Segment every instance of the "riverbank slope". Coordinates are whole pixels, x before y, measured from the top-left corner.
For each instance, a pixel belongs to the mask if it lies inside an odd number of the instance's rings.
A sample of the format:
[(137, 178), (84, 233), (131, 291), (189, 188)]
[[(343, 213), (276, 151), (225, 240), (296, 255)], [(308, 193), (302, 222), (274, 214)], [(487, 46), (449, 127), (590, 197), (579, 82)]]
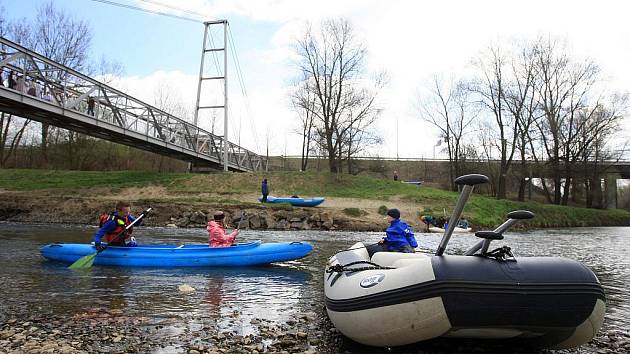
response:
[[(395, 207), (401, 210), (402, 218), (410, 223), (416, 230), (420, 230), (419, 216), (426, 214), (437, 216), (450, 215), (458, 194), (426, 186), (418, 186), (364, 176), (336, 175), (328, 173), (297, 172), (186, 174), (168, 174), (134, 171), (118, 172), (23, 170), (0, 170), (0, 221), (95, 224), (100, 213), (112, 209), (116, 201), (121, 199), (131, 201), (135, 213), (150, 205), (155, 210), (145, 224), (156, 226), (203, 227), (213, 211), (219, 209), (226, 211), (233, 225), (241, 219), (241, 213), (245, 210), (242, 227), (257, 229), (310, 229), (370, 231), (382, 231), (385, 227), (384, 210)], [(630, 225), (630, 212), (623, 210), (601, 210), (551, 205), (535, 202), (518, 202), (495, 199), (480, 195), (472, 195), (463, 213), (476, 229), (492, 228), (501, 223), (509, 211), (520, 209), (531, 210), (537, 217), (524, 224), (530, 228), (553, 227), (600, 226)], [(326, 201), (317, 208), (299, 208), (284, 204), (262, 204), (258, 201), (261, 178), (268, 178), (272, 196), (326, 197)]]

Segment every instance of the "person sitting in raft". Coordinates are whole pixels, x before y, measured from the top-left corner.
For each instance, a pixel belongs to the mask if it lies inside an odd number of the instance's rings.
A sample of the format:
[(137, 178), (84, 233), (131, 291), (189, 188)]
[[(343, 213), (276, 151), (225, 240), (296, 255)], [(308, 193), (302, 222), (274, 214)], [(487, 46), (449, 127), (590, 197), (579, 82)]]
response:
[(470, 224), (466, 218), (462, 216), (458, 224), (458, 227), (465, 229), (468, 229), (470, 226)]
[(444, 228), (445, 223), (447, 223), (447, 219), (445, 217), (441, 216), (434, 220), (434, 224), (433, 225), (439, 228)]
[[(116, 210), (108, 214), (101, 214), (99, 222), (100, 229), (94, 234), (94, 244), (97, 250), (101, 250), (105, 248), (101, 243), (101, 239), (109, 245), (133, 247), (138, 246), (134, 237), (132, 235), (133, 227), (126, 231), (125, 228), (130, 224), (135, 221), (136, 217), (130, 213), (130, 203), (123, 201), (119, 201), (116, 205)], [(135, 224), (137, 225), (141, 224), (142, 220)]]
[(213, 216), (213, 221), (208, 222), (207, 227), (208, 234), (209, 240), (209, 247), (228, 247), (232, 245), (236, 237), (239, 233), (239, 229), (237, 227), (233, 232), (228, 235), (226, 235), (224, 219), (225, 219), (225, 215), (223, 211), (216, 211)]
[(370, 257), (377, 252), (391, 252), (414, 253), (415, 249), (418, 245), (411, 228), (408, 224), (400, 220), (400, 211), (396, 208), (387, 210), (387, 219), (390, 225), (385, 231), (386, 235), (383, 239), (376, 244), (367, 246), (366, 248)]

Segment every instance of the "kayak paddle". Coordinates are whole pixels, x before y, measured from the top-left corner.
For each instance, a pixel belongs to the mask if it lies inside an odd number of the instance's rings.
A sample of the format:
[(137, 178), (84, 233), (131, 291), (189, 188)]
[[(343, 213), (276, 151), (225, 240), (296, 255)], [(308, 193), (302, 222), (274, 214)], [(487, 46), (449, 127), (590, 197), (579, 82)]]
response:
[[(93, 264), (95, 257), (101, 252), (105, 250), (109, 246), (105, 245), (104, 247), (92, 254), (84, 256), (80, 258), (67, 268), (74, 269), (81, 269), (90, 268)], [(145, 216), (149, 213), (152, 208), (149, 207), (122, 231), (113, 239), (115, 240), (126, 232), (135, 224)]]

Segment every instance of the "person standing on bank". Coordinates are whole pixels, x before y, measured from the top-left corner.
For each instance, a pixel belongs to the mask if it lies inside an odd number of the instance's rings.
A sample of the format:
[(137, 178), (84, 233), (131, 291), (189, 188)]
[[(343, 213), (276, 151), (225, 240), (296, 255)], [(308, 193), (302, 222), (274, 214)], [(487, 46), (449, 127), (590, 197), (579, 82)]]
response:
[(394, 181), (398, 181), (399, 177), (397, 171), (394, 171), (393, 175), (393, 179)]
[(411, 228), (408, 224), (400, 220), (400, 211), (396, 208), (387, 210), (387, 219), (390, 225), (385, 231), (386, 235), (383, 239), (376, 244), (367, 246), (366, 248), (370, 256), (377, 252), (392, 252), (415, 253), (415, 249), (418, 245)]
[(269, 193), (268, 183), (266, 178), (265, 177), (262, 181), (261, 186), (262, 197), (262, 201), (263, 203), (267, 202), (267, 198)]
[(216, 211), (213, 216), (213, 221), (208, 222), (207, 227), (208, 234), (209, 240), (209, 247), (228, 247), (233, 244), (235, 239), (239, 233), (238, 225), (234, 231), (228, 235), (226, 235), (225, 226), (224, 219), (225, 221), (225, 215), (223, 211)]

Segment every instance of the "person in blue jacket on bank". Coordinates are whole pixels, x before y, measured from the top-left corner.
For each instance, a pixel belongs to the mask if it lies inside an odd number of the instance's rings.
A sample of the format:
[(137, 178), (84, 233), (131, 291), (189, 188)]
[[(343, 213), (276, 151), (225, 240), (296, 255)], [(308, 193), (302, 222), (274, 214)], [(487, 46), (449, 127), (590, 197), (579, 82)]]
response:
[(262, 181), (261, 186), (262, 199), (261, 202), (263, 203), (267, 202), (267, 198), (269, 193), (268, 182), (266, 178), (265, 177)]
[(390, 225), (385, 231), (386, 235), (383, 239), (376, 244), (367, 246), (367, 250), (370, 256), (377, 252), (393, 252), (414, 253), (415, 249), (418, 245), (411, 228), (408, 224), (400, 220), (400, 211), (394, 208), (387, 211), (387, 219)]

